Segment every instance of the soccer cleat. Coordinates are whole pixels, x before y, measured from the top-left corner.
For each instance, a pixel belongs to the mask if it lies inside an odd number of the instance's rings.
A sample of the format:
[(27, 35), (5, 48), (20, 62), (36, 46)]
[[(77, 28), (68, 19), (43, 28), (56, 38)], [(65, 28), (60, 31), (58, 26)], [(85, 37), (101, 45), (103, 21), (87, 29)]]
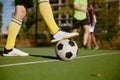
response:
[(3, 56), (29, 56), (29, 54), (15, 48), (14, 48), (10, 50), (4, 50)]
[(81, 49), (87, 49), (88, 48), (87, 45), (83, 45)]
[(100, 48), (97, 46), (93, 48), (95, 49), (93, 50), (96, 50)]
[(72, 33), (62, 31), (58, 31), (57, 33), (53, 35), (53, 38), (55, 39), (51, 40), (51, 43), (54, 43), (64, 39), (67, 39), (79, 36), (79, 33), (75, 32), (70, 32)]

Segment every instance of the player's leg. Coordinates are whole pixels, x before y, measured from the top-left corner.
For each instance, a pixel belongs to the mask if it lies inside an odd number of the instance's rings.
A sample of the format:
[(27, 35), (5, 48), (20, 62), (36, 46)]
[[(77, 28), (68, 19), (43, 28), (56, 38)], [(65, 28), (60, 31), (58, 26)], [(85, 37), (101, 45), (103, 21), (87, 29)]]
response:
[(94, 34), (95, 25), (91, 26), (90, 25), (91, 37), (91, 43), (92, 41), (95, 46), (94, 49), (99, 49), (98, 44), (97, 46), (96, 38)]
[(95, 45), (94, 49), (99, 49), (99, 45), (98, 47), (97, 43), (94, 33), (91, 34), (91, 39), (94, 45)]
[(92, 36), (94, 29), (92, 25), (90, 23), (89, 25), (89, 32), (88, 41), (87, 45), (88, 43), (88, 48), (91, 49), (92, 47), (91, 46), (92, 40)]
[(16, 38), (18, 34), (22, 24), (22, 21), (26, 15), (26, 9), (32, 7), (33, 7), (33, 1), (31, 0), (15, 0), (15, 4), (16, 8), (15, 9), (15, 13), (10, 22), (8, 28), (8, 36), (6, 44), (4, 50), (3, 56), (28, 56), (28, 53), (26, 53), (15, 48), (14, 49)]
[(89, 34), (88, 41), (87, 45), (90, 50), (91, 48), (91, 31)]
[(15, 9), (15, 13), (10, 22), (8, 28), (8, 35), (6, 44), (4, 50), (3, 56), (28, 56), (28, 54), (19, 50), (14, 48), (15, 44), (16, 38), (18, 34), (22, 24), (22, 21), (26, 14), (26, 7), (23, 5), (17, 5)]
[(16, 37), (21, 27), (22, 23), (22, 21), (24, 17), (26, 14), (26, 9), (25, 11), (24, 6), (20, 6), (22, 5), (18, 6), (20, 5), (16, 6), (16, 11), (9, 24), (8, 31), (8, 35), (7, 42), (5, 48), (8, 49), (12, 49), (14, 47), (15, 43)]
[(54, 42), (53, 43), (63, 39), (74, 37), (79, 35), (77, 32), (71, 33), (61, 31), (59, 27), (57, 25), (54, 19), (51, 7), (49, 1), (50, 0), (38, 0), (39, 8), (39, 10), (45, 21), (48, 26), (49, 29), (51, 34), (52, 34), (54, 39), (50, 42)]
[(84, 31), (83, 40), (83, 47), (86, 48), (87, 48), (87, 44), (89, 35), (89, 26), (88, 25), (84, 25), (83, 27), (85, 32)]
[(48, 0), (39, 0), (39, 10), (44, 19), (50, 30), (51, 35), (52, 34), (55, 34), (59, 29), (56, 23), (55, 23), (52, 11), (51, 7)]
[(89, 30), (88, 19), (87, 18), (83, 20), (81, 20), (80, 24), (81, 22), (81, 25), (84, 29), (83, 42), (83, 48), (85, 48), (86, 50), (88, 41), (89, 34)]

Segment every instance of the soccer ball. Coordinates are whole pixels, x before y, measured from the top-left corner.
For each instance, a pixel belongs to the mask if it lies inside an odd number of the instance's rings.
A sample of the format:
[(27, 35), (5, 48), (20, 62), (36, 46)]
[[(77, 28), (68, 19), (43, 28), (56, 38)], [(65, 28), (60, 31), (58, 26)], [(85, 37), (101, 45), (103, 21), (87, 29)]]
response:
[(63, 40), (62, 40), (57, 43), (55, 47), (57, 57), (58, 57), (63, 60), (70, 60), (74, 59), (77, 55), (78, 49), (78, 47), (75, 41), (67, 39)]

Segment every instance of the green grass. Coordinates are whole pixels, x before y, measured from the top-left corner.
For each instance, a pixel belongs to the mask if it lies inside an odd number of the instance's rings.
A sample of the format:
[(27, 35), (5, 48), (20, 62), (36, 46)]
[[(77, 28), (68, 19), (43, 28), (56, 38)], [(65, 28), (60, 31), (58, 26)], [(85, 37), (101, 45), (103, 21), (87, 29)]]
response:
[[(54, 48), (52, 47), (41, 47), (37, 48), (18, 48), (24, 51), (28, 52), (33, 56), (25, 57), (6, 57), (0, 56), (0, 80), (120, 80), (120, 50), (83, 50), (79, 49), (77, 58), (70, 61), (62, 61), (57, 59), (55, 53)], [(2, 51), (2, 48), (0, 48), (0, 51)], [(29, 62), (35, 62), (33, 63), (27, 63)], [(18, 64), (18, 63), (22, 63), (23, 64)], [(8, 65), (8, 64), (12, 64), (13, 65)], [(6, 66), (7, 65), (9, 66)]]

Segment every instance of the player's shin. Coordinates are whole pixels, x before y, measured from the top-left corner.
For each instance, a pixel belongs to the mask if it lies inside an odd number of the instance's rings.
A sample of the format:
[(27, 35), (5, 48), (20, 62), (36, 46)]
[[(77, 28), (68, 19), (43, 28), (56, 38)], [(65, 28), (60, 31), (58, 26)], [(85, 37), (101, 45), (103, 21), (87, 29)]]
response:
[(47, 24), (51, 34), (55, 34), (59, 29), (59, 28), (56, 23), (53, 16), (52, 10), (50, 5), (49, 0), (38, 0), (39, 8), (40, 12), (44, 19), (46, 23)]
[(13, 16), (9, 24), (8, 31), (8, 36), (5, 48), (9, 50), (10, 49), (14, 48), (16, 39), (17, 36), (22, 24), (22, 20), (17, 19), (15, 16)]

